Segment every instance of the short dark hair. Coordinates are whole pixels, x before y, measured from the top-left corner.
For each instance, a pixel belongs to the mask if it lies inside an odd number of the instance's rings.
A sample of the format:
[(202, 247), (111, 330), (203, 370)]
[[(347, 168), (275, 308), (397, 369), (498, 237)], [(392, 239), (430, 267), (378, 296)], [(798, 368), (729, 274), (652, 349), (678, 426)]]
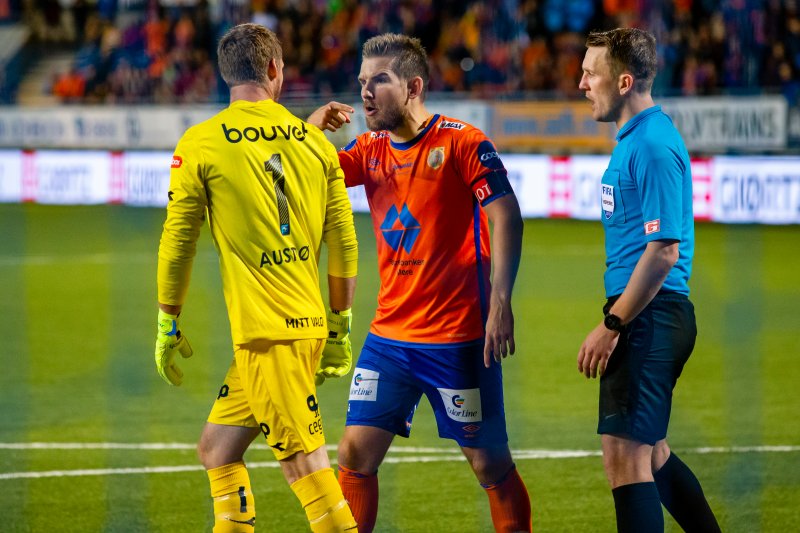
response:
[(282, 51), (280, 43), (274, 32), (258, 24), (246, 23), (231, 28), (220, 40), (217, 51), (220, 74), (229, 87), (250, 83), (262, 86), (266, 84), (268, 76), (267, 70), (270, 60), (274, 59), (277, 61), (282, 59)]
[(362, 48), (362, 55), (363, 59), (377, 57), (393, 57), (390, 67), (394, 73), (403, 79), (408, 80), (418, 76), (422, 78), (423, 82), (422, 100), (424, 101), (428, 86), (430, 73), (427, 54), (419, 39), (400, 34), (386, 33), (367, 39)]
[(616, 76), (627, 70), (631, 72), (635, 79), (635, 89), (639, 92), (650, 90), (657, 71), (656, 39), (650, 32), (636, 28), (619, 28), (603, 32), (590, 32), (586, 41), (586, 47), (602, 47), (607, 48), (612, 74)]

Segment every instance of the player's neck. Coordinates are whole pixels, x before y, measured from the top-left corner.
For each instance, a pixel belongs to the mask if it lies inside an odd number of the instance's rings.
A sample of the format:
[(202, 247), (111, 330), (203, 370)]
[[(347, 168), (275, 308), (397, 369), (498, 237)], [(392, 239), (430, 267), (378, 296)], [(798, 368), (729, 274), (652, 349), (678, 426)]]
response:
[(253, 84), (242, 84), (230, 88), (230, 103), (240, 100), (252, 102), (256, 102), (270, 99), (275, 100), (275, 98), (271, 91), (266, 88), (265, 87)]
[(638, 94), (634, 94), (629, 97), (621, 111), (620, 116), (616, 123), (618, 129), (621, 129), (629, 120), (642, 111), (654, 106), (655, 104), (649, 92), (640, 95)]
[(432, 117), (427, 111), (424, 105), (420, 105), (410, 109), (405, 117), (402, 125), (394, 130), (390, 131), (390, 137), (393, 142), (398, 143), (402, 143), (410, 141), (417, 137), (428, 124)]

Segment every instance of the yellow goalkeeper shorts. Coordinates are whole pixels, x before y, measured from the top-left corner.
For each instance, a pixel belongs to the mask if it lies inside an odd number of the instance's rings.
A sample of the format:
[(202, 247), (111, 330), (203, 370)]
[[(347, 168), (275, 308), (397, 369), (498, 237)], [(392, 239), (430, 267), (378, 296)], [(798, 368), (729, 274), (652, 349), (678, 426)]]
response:
[(238, 346), (234, 353), (234, 358), (208, 418), (208, 422), (223, 425), (260, 428), (275, 456), (279, 461), (300, 452), (310, 453), (325, 444), (321, 415), (316, 395), (315, 374), (324, 345), (325, 339), (305, 339), (293, 341), (261, 341)]

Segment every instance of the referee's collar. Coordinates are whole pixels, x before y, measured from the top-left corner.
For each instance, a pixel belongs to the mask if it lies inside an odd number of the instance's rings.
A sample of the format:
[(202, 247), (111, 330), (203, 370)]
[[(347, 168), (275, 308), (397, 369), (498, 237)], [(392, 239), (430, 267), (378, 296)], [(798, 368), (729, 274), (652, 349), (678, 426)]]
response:
[(617, 134), (616, 139), (618, 142), (629, 133), (640, 123), (644, 121), (648, 117), (654, 113), (661, 111), (661, 105), (655, 105), (640, 112), (634, 116), (621, 128)]

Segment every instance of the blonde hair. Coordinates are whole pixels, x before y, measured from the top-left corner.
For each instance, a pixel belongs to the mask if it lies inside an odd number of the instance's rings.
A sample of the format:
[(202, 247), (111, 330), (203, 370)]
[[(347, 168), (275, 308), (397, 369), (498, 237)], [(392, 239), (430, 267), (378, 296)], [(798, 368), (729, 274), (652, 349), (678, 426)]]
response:
[(603, 32), (590, 32), (586, 41), (586, 47), (603, 47), (607, 49), (612, 75), (617, 76), (626, 70), (631, 72), (635, 80), (634, 85), (637, 92), (645, 92), (650, 90), (657, 71), (656, 39), (650, 32), (636, 28), (620, 28)]

